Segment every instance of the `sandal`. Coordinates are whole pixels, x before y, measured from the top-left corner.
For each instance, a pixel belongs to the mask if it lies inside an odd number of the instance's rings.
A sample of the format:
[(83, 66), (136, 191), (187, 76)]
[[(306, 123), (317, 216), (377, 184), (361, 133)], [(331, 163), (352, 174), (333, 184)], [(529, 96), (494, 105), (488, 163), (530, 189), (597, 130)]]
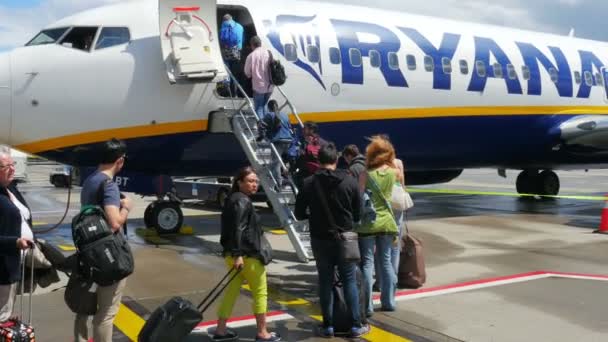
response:
[(230, 341), (238, 339), (238, 337), (239, 337), (237, 333), (229, 329), (227, 329), (226, 334), (222, 335), (214, 334), (212, 338), (212, 341)]
[(281, 341), (281, 336), (278, 334), (274, 332), (270, 332), (270, 337), (266, 338), (262, 338), (258, 336), (256, 336), (256, 342), (270, 342)]

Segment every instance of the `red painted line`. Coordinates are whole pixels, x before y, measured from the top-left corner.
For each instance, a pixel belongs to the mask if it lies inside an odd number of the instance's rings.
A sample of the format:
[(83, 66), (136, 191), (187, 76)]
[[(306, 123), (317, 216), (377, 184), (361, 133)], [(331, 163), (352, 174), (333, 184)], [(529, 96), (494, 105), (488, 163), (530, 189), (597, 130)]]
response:
[(581, 273), (558, 272), (548, 271), (544, 273), (546, 273), (551, 275), (560, 276), (571, 276), (584, 277), (600, 279), (608, 279), (608, 275), (587, 274)]
[(175, 12), (182, 12), (199, 11), (200, 9), (200, 7), (174, 7), (173, 10)]
[[(249, 316), (236, 317), (228, 319), (228, 323), (232, 323), (237, 322), (253, 319), (255, 319), (255, 315), (247, 315)], [(213, 320), (213, 321), (204, 322), (200, 323), (195, 327), (201, 329), (202, 327), (216, 325), (218, 321), (217, 320)], [(285, 312), (281, 311), (274, 311), (272, 312), (268, 312), (266, 315), (267, 319), (268, 318), (285, 314)]]
[[(395, 297), (400, 297), (412, 295), (422, 293), (426, 293), (450, 289), (465, 287), (470, 286), (490, 283), (521, 278), (532, 276), (556, 273), (552, 272), (540, 271), (534, 271), (536, 272), (531, 272), (513, 275), (491, 278), (484, 279), (471, 281), (460, 283), (441, 286), (435, 287), (412, 290), (397, 291)], [(378, 295), (374, 295), (373, 298), (375, 300), (381, 297)]]

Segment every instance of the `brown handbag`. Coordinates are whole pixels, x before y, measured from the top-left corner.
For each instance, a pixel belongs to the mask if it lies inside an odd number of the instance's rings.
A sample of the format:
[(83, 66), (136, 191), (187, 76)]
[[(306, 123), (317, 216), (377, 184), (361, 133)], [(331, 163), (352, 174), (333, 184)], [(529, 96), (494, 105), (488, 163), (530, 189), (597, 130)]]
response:
[(408, 288), (418, 288), (424, 285), (426, 281), (426, 274), (424, 257), (423, 252), (423, 246), (421, 241), (409, 233), (406, 225), (406, 233), (402, 238), (402, 243), (400, 255), (400, 259), (398, 273), (398, 286)]

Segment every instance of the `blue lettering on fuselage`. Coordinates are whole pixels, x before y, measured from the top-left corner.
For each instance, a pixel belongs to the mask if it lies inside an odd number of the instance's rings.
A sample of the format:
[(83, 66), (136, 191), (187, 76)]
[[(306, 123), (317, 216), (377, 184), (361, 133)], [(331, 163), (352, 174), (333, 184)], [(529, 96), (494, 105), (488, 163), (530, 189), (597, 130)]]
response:
[(570, 68), (567, 60), (562, 51), (557, 47), (548, 47), (556, 61), (557, 66), (552, 63), (547, 56), (543, 54), (540, 50), (530, 43), (515, 42), (521, 53), (525, 64), (530, 70), (530, 78), (528, 81), (528, 95), (542, 95), (542, 85), (539, 67), (539, 61), (548, 73), (553, 67), (558, 75), (558, 82), (555, 82), (560, 97), (573, 97), (573, 92), (572, 77)]
[[(364, 78), (364, 71), (362, 66), (357, 67), (353, 66), (349, 62), (351, 49), (358, 49), (362, 56), (369, 57), (370, 51), (374, 50), (380, 53), (381, 59), (380, 70), (388, 85), (392, 87), (408, 87), (407, 81), (400, 70), (391, 69), (389, 65), (388, 54), (391, 52), (399, 52), (401, 45), (399, 38), (391, 31), (379, 25), (341, 20), (330, 19), (331, 22), (336, 32), (341, 53), (342, 65), (342, 82), (348, 84), (363, 84)], [(378, 37), (379, 43), (361, 42), (357, 34), (363, 33)]]
[[(594, 53), (587, 51), (578, 51), (581, 59), (581, 74), (584, 79), (584, 77), (585, 72), (589, 72), (593, 75), (594, 73), (594, 66), (598, 72), (602, 72), (601, 71), (604, 65)], [(591, 86), (587, 85), (585, 81), (581, 82), (581, 84), (577, 96), (579, 98), (589, 98), (591, 90)], [(594, 77), (593, 77), (593, 86), (598, 85)]]
[(439, 48), (437, 48), (425, 37), (421, 34), (416, 29), (399, 27), (399, 29), (418, 45), (419, 48), (427, 55), (432, 57), (435, 65), (433, 73), (433, 88), (438, 89), (451, 90), (451, 73), (444, 73), (442, 62), (443, 58), (447, 58), (451, 61), (453, 58), (459, 43), (460, 35), (449, 33), (445, 33)]
[[(474, 37), (475, 43), (475, 64), (468, 90), (476, 92), (484, 92), (488, 78), (500, 78), (504, 79), (509, 94), (522, 94), (521, 84), (517, 78), (513, 79), (508, 76), (507, 66), (512, 64), (510, 60), (504, 51), (493, 39), (481, 37)], [(502, 70), (502, 76), (498, 77), (495, 73), (493, 65), (490, 64), (490, 56), (493, 55)], [(486, 77), (479, 76), (478, 70), (477, 61), (482, 61), (486, 67)]]

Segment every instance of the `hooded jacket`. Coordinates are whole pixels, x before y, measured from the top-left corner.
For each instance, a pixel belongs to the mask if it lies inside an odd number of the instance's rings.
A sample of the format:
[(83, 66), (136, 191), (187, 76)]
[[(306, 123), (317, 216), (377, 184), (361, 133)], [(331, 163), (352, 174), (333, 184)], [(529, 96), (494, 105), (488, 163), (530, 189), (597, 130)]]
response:
[[(352, 231), (354, 227), (354, 223), (360, 220), (361, 197), (356, 180), (344, 170), (337, 170), (321, 169), (312, 176), (305, 179), (304, 184), (297, 197), (295, 211), (296, 218), (300, 220), (309, 219), (311, 237), (326, 240), (331, 240), (335, 239), (335, 231)], [(314, 182), (319, 182), (321, 189), (324, 194), (331, 214), (335, 223), (336, 227), (332, 227), (327, 216), (327, 211), (323, 205)]]
[[(17, 239), (21, 237), (22, 216), (19, 210), (10, 199), (8, 193), (9, 190), (15, 197), (18, 200), (27, 207), (27, 204), (22, 195), (12, 183), (8, 188), (0, 187), (0, 285), (7, 285), (15, 283), (21, 279), (20, 268), (20, 252), (17, 247), (16, 243)], [(31, 218), (28, 222), (31, 227)]]
[(366, 161), (364, 156), (362, 155), (357, 155), (351, 162), (348, 168), (349, 171), (352, 176), (357, 180), (359, 179), (359, 175), (366, 170)]

